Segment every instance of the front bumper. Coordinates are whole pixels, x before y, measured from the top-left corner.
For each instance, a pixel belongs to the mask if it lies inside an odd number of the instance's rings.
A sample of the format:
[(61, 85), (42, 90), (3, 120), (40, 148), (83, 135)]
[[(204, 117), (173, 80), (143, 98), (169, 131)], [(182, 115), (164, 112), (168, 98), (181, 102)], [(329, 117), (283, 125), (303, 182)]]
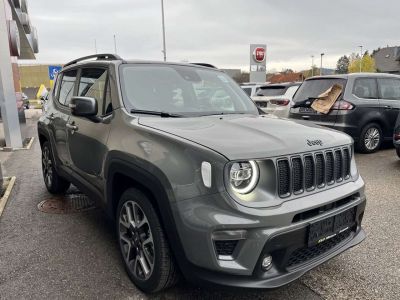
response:
[[(237, 207), (230, 206), (227, 201), (220, 199), (228, 195), (220, 194), (215, 194), (208, 197), (192, 199), (176, 203), (173, 210), (179, 236), (184, 249), (186, 262), (182, 272), (191, 281), (231, 286), (258, 288), (275, 288), (286, 284), (296, 279), (311, 269), (361, 242), (365, 237), (365, 233), (361, 227), (361, 223), (365, 208), (364, 183), (360, 176), (358, 180), (326, 191), (285, 202), (280, 206), (267, 209), (256, 209), (244, 208), (240, 212)], [(349, 209), (356, 209), (356, 224), (349, 230), (328, 247), (317, 249), (319, 254), (306, 259), (296, 261), (293, 257), (294, 254), (302, 256), (301, 249), (308, 252), (306, 243), (308, 232), (309, 224), (338, 214)], [(246, 238), (239, 240), (233, 253), (231, 259), (222, 259), (217, 257), (215, 242), (213, 238), (216, 232), (228, 232), (235, 230), (242, 230), (246, 232)], [(298, 214), (339, 202), (344, 199), (352, 199), (342, 205), (310, 217), (294, 221)], [(261, 261), (265, 255), (271, 255), (273, 259), (273, 267), (266, 272), (261, 269)]]

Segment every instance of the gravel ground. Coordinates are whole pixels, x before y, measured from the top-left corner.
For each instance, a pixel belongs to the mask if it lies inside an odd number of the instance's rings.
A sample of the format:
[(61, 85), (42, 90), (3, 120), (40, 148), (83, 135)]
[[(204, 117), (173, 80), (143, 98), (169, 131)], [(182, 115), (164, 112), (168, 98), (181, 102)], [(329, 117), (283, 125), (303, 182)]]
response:
[[(95, 209), (82, 213), (66, 215), (45, 214), (37, 211), (37, 204), (43, 200), (51, 197), (46, 191), (41, 177), (40, 162), (40, 148), (36, 139), (31, 150), (0, 154), (5, 176), (17, 175), (17, 182), (0, 222), (0, 299), (68, 299), (72, 298), (129, 299), (148, 299), (131, 284), (123, 268), (112, 226), (101, 210)], [(400, 240), (397, 234), (400, 230), (399, 205), (397, 199), (400, 192), (400, 162), (397, 158), (393, 149), (388, 149), (372, 155), (357, 155), (358, 166), (367, 186), (368, 201), (364, 224), (368, 237), (362, 244), (335, 258), (291, 284), (282, 288), (271, 291), (263, 291), (228, 289), (202, 289), (184, 283), (159, 295), (151, 296), (149, 299), (326, 299), (400, 299)], [(28, 120), (28, 129), (32, 136), (36, 135), (33, 120)]]

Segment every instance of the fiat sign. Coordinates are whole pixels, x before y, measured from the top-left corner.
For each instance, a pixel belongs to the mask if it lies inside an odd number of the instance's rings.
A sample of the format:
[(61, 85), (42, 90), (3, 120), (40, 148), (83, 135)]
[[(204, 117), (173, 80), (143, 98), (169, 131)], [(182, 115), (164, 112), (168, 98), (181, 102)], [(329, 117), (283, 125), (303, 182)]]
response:
[(254, 60), (259, 63), (264, 61), (265, 59), (265, 48), (261, 47), (257, 47), (254, 49), (253, 56)]

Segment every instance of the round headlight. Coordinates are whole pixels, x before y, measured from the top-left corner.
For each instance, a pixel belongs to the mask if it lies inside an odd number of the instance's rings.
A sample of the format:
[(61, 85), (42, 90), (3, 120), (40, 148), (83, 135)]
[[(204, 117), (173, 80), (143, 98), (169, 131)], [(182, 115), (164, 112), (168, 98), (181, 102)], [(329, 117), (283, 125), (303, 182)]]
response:
[(259, 177), (259, 171), (257, 165), (254, 161), (249, 161), (245, 162), (237, 162), (232, 165), (230, 171), (230, 180), (231, 186), (234, 191), (242, 194), (246, 194), (252, 191), (255, 187), (258, 181)]

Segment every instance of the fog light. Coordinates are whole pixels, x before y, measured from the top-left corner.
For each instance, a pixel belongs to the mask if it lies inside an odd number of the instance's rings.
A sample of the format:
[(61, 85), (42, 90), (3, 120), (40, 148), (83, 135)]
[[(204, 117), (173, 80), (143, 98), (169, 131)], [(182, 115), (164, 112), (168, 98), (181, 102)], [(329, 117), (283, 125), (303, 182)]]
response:
[(262, 268), (264, 271), (268, 271), (272, 266), (272, 256), (268, 255), (269, 256), (265, 256), (262, 261)]

